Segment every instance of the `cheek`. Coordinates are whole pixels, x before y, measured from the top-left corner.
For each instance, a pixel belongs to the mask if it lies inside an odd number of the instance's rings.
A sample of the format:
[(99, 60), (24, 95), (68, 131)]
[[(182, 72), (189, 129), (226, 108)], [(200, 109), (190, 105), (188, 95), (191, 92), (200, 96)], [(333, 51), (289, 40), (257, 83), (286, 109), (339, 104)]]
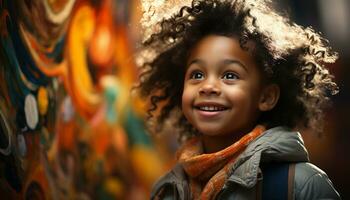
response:
[(191, 89), (187, 87), (187, 89), (185, 86), (182, 96), (182, 111), (187, 119), (189, 117), (189, 113), (191, 109), (194, 97), (194, 93), (190, 90)]
[(255, 106), (253, 102), (255, 102), (254, 95), (252, 95), (250, 94), (248, 89), (244, 88), (235, 88), (235, 89), (227, 91), (227, 97), (231, 103), (234, 109), (239, 110), (241, 110), (245, 112)]
[(190, 95), (191, 93), (187, 91), (189, 90), (184, 89), (182, 96), (182, 108), (184, 112), (185, 110), (185, 108), (188, 107), (189, 103), (190, 105), (191, 99), (191, 95)]
[(222, 91), (226, 94), (226, 96), (231, 102), (235, 104), (245, 102), (247, 101), (247, 89), (242, 87), (232, 87), (230, 88), (224, 88), (226, 89)]

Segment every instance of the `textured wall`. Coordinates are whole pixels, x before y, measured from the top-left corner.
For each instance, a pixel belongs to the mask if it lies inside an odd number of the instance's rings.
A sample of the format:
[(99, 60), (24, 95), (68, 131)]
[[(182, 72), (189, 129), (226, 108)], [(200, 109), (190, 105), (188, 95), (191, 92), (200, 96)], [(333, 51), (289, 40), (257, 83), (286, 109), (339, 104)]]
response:
[(133, 62), (133, 40), (130, 36), (129, 24), (132, 18), (129, 13), (137, 6), (132, 1), (120, 0), (89, 1), (85, 0), (48, 0), (26, 1), (18, 0), (0, 1), (0, 131), (0, 194), (7, 199), (19, 198), (30, 199), (147, 199), (150, 186), (164, 171), (161, 161), (153, 146), (151, 138), (144, 130), (142, 102), (131, 96), (130, 90), (139, 73)]

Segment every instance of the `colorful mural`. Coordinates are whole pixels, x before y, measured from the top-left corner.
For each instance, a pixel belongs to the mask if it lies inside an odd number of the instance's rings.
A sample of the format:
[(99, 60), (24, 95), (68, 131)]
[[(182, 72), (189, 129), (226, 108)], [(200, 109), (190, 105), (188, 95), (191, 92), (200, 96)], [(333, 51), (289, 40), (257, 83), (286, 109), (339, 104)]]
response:
[(0, 0), (0, 150), (0, 194), (6, 199), (147, 199), (151, 185), (164, 171), (164, 166), (152, 143), (152, 139), (145, 131), (143, 120), (143, 102), (131, 96), (131, 89), (139, 74), (133, 62), (133, 51), (128, 32), (130, 20), (130, 11), (135, 5), (135, 1), (121, 0), (39, 0), (35, 1), (7, 0)]

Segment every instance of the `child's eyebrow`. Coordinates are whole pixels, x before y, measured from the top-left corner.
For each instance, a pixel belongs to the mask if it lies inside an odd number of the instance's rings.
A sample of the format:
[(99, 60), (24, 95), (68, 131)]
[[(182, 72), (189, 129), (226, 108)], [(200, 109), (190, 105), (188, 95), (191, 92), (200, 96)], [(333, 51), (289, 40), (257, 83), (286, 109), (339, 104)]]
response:
[(193, 59), (192, 61), (188, 63), (187, 68), (193, 64), (205, 65), (205, 62), (203, 60), (199, 59)]
[[(236, 64), (240, 66), (246, 71), (248, 72), (248, 70), (246, 66), (244, 64), (237, 60), (229, 59), (226, 59), (222, 60), (219, 64), (219, 66), (225, 66), (233, 64)], [(187, 69), (189, 67), (193, 64), (197, 64), (203, 66), (207, 65), (206, 64), (205, 61), (204, 61), (200, 59), (194, 59), (187, 65)]]
[[(228, 59), (224, 59), (224, 60), (220, 62), (220, 65), (224, 65), (237, 64), (244, 68), (246, 70), (247, 70), (246, 66), (244, 64), (237, 60)], [(191, 66), (193, 64), (205, 65), (205, 62), (203, 60), (199, 59), (193, 59), (192, 61), (188, 63), (188, 66)]]
[(226, 66), (232, 64), (236, 64), (240, 66), (246, 71), (248, 72), (248, 70), (246, 66), (244, 64), (237, 60), (227, 59), (223, 59), (225, 60), (221, 61), (221, 65)]

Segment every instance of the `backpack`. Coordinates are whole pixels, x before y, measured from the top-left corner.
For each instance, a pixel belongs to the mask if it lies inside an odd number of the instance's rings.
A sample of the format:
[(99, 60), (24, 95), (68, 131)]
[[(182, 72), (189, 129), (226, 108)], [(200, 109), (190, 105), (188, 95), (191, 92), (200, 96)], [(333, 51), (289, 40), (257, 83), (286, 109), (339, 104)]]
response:
[(257, 185), (258, 194), (260, 195), (257, 199), (268, 200), (292, 200), (293, 198), (294, 181), (295, 167), (295, 163), (283, 163), (279, 162), (275, 163), (264, 164), (260, 167), (263, 174), (263, 181)]

